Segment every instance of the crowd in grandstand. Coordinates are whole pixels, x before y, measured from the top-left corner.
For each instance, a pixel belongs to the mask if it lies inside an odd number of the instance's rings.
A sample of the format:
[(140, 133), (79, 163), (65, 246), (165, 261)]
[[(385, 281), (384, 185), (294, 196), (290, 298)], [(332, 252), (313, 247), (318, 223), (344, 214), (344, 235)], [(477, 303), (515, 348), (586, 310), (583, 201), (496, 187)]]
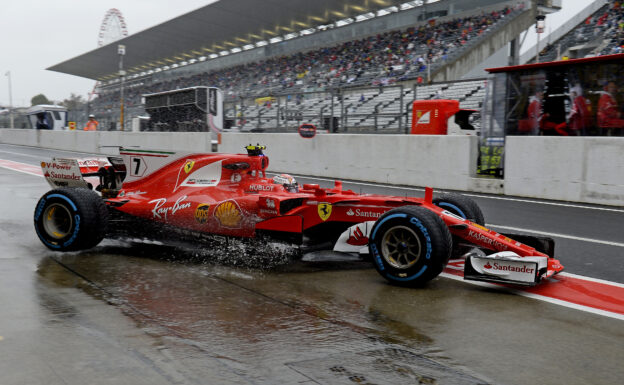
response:
[[(142, 94), (200, 85), (220, 87), (229, 98), (242, 94), (265, 93), (282, 93), (304, 90), (318, 90), (333, 86), (366, 85), (385, 85), (408, 79), (424, 78), (429, 66), (441, 65), (447, 60), (449, 55), (457, 52), (470, 41), (482, 35), (495, 24), (516, 10), (508, 7), (501, 10), (442, 22), (431, 20), (424, 25), (403, 30), (387, 32), (325, 48), (270, 59), (215, 71), (199, 73), (193, 76), (128, 88), (125, 101), (130, 105), (138, 105)], [(102, 93), (95, 102), (95, 108), (111, 108), (119, 98), (117, 93)]]
[(589, 55), (600, 55), (615, 54), (624, 52), (624, 6), (621, 1), (615, 1), (606, 5), (592, 15), (588, 17), (579, 25), (574, 28), (560, 39), (544, 48), (540, 53), (540, 62), (551, 61), (564, 58), (578, 58), (578, 53), (567, 51), (571, 48), (577, 48), (584, 45), (589, 48), (580, 52), (581, 57)]
[(615, 54), (624, 52), (624, 6), (621, 1), (616, 1), (602, 17), (602, 21), (606, 27), (604, 37), (609, 40), (608, 46), (604, 48), (601, 54)]

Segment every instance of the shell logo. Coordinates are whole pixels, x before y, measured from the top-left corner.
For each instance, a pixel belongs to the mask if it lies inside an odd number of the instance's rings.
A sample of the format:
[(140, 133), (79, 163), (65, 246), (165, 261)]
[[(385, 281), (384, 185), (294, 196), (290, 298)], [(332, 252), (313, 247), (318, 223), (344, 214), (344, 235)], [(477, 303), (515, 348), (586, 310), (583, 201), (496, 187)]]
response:
[(233, 228), (239, 228), (243, 217), (240, 209), (235, 201), (227, 201), (220, 204), (215, 208), (214, 215), (219, 222), (222, 227)]

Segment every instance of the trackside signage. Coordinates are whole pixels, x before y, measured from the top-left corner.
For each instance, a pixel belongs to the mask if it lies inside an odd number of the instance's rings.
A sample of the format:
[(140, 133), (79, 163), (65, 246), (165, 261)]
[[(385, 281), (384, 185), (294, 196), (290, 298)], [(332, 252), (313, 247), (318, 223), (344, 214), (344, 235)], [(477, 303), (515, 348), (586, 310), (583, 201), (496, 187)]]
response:
[(506, 280), (531, 283), (531, 282), (535, 282), (538, 272), (537, 263), (533, 261), (511, 260), (504, 259), (482, 258), (472, 256), (470, 260), (472, 266), (478, 273), (486, 275), (495, 276)]
[(314, 138), (316, 135), (316, 128), (317, 127), (312, 124), (307, 124), (307, 123), (301, 125), (298, 130), (300, 136), (304, 138)]

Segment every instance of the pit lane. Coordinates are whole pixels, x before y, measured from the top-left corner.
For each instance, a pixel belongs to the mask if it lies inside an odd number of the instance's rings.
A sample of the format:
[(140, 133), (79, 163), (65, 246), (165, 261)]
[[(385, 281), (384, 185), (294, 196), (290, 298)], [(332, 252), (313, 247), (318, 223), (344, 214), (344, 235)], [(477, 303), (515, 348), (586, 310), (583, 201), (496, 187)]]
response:
[[(3, 211), (0, 228), (3, 243), (0, 264), (1, 285), (0, 348), (3, 358), (0, 368), (8, 383), (78, 384), (83, 383), (178, 383), (415, 383), (435, 380), (439, 383), (617, 383), (623, 374), (624, 338), (620, 320), (539, 301), (492, 288), (485, 288), (439, 277), (424, 289), (404, 289), (390, 286), (369, 266), (311, 265), (296, 263), (283, 269), (267, 271), (213, 265), (197, 258), (193, 253), (165, 247), (108, 242), (88, 252), (61, 254), (48, 251), (40, 244), (32, 228), (32, 212), (39, 196), (49, 189), (43, 178), (0, 168), (0, 195)], [(475, 196), (489, 224), (566, 235), (556, 239), (556, 253), (569, 273), (622, 283), (622, 247), (590, 240), (622, 243), (623, 212), (615, 208), (521, 199), (514, 200)], [(42, 158), (75, 154), (0, 144), (0, 158), (37, 166)], [(400, 195), (422, 195), (421, 190), (345, 183), (345, 187), (358, 191)], [(301, 182), (329, 183), (300, 177)]]

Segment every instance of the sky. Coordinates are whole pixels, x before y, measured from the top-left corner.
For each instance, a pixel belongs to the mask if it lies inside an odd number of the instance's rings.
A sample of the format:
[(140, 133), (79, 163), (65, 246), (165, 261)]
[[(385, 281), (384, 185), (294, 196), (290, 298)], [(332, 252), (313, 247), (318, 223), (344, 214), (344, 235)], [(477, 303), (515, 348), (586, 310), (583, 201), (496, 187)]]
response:
[[(123, 1), (97, 0), (3, 0), (0, 13), (0, 41), (2, 45), (0, 62), (0, 105), (9, 106), (9, 77), (5, 76), (6, 72), (10, 71), (13, 105), (19, 107), (30, 106), (30, 99), (41, 92), (51, 101), (61, 101), (67, 98), (73, 93), (86, 97), (96, 83), (92, 80), (46, 70), (44, 69), (97, 48), (98, 36), (106, 11), (114, 7), (120, 10), (125, 20), (129, 34), (136, 33), (211, 3), (216, 0), (129, 0)], [(563, 10), (547, 17), (547, 29), (555, 30), (561, 23), (574, 15), (589, 3), (577, 0), (563, 0)], [(527, 36), (525, 47), (535, 44), (534, 34)]]

